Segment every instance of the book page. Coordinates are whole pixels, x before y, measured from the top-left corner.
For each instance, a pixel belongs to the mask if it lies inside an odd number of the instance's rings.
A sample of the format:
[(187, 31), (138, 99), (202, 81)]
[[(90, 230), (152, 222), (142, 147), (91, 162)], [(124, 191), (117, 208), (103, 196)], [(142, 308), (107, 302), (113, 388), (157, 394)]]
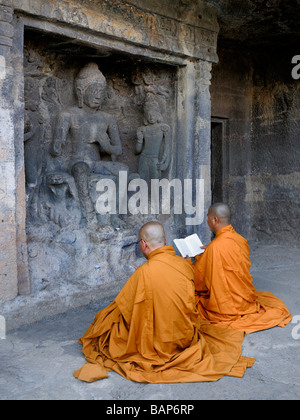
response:
[(203, 245), (200, 239), (196, 233), (185, 238), (185, 240), (190, 250), (191, 256), (194, 256), (200, 254), (204, 252), (204, 249), (201, 249), (201, 245), (202, 247)]
[(188, 257), (193, 257), (204, 252), (204, 249), (201, 249), (202, 243), (200, 239), (197, 234), (193, 234), (183, 239), (174, 239), (174, 242), (176, 246), (180, 252), (183, 257), (190, 256)]
[(174, 239), (174, 242), (179, 251), (183, 257), (190, 256), (191, 258), (191, 252), (185, 241), (185, 239)]

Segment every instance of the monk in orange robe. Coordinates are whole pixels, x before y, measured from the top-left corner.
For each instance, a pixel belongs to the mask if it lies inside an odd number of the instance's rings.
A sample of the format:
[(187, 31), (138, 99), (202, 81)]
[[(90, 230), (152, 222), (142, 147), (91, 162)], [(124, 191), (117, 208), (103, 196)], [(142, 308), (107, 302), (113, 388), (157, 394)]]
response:
[(201, 320), (195, 308), (194, 272), (190, 264), (181, 257), (177, 256), (172, 246), (167, 246), (163, 226), (156, 222), (149, 222), (139, 230), (139, 246), (147, 261), (135, 271), (113, 302), (106, 308), (101, 310), (79, 342), (83, 345), (83, 352), (87, 361), (82, 368), (73, 373), (75, 377), (88, 382), (107, 377), (107, 371), (112, 370), (126, 378), (137, 382), (160, 383), (215, 381), (225, 375), (242, 377), (247, 367), (251, 367), (255, 359), (241, 356), (241, 352), (244, 333), (240, 331), (228, 330), (212, 326), (206, 321)]
[(217, 203), (209, 209), (207, 222), (211, 230), (216, 236), (201, 255), (195, 256), (195, 273), (196, 305), (201, 318), (209, 321), (213, 324), (222, 327), (241, 330), (248, 333), (266, 329), (276, 326), (284, 327), (292, 318), (290, 312), (282, 301), (269, 292), (256, 291), (253, 283), (253, 279), (249, 271), (251, 264), (249, 257), (249, 246), (247, 240), (237, 233), (230, 223), (230, 209), (225, 203)]

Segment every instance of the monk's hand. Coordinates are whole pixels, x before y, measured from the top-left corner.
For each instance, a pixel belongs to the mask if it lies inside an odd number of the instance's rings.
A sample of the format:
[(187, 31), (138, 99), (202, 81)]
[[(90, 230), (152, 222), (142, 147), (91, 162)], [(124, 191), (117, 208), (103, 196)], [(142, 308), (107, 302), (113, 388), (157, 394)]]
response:
[(207, 246), (204, 246), (204, 245), (199, 248), (203, 249), (203, 253), (202, 251), (201, 253), (196, 255), (195, 258), (196, 260), (200, 259), (206, 249)]
[(190, 258), (187, 254), (184, 258), (186, 260), (192, 261), (191, 260), (191, 256)]

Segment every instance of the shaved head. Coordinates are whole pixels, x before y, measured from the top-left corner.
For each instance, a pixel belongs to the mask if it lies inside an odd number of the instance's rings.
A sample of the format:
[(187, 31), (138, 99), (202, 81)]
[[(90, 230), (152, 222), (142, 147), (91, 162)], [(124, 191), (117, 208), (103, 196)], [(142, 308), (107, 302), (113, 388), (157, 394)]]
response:
[(157, 247), (164, 246), (165, 244), (165, 232), (163, 227), (159, 222), (151, 221), (142, 226), (142, 227), (139, 232), (139, 240), (143, 239), (151, 248), (153, 247)]
[(219, 218), (222, 223), (225, 223), (230, 224), (231, 217), (230, 210), (229, 206), (227, 204), (223, 203), (215, 203), (210, 207), (209, 211), (213, 217), (214, 216), (215, 216)]

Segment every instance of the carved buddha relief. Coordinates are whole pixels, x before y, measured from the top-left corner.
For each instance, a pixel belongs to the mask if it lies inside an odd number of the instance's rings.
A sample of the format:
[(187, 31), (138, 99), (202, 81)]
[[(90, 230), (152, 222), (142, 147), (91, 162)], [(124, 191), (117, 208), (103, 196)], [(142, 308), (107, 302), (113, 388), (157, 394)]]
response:
[[(50, 149), (52, 156), (58, 157), (64, 154), (63, 169), (68, 170), (74, 178), (84, 215), (89, 227), (97, 227), (97, 220), (93, 203), (89, 191), (89, 178), (91, 173), (102, 175), (115, 175), (118, 170), (127, 170), (122, 163), (117, 164), (117, 159), (122, 153), (122, 147), (117, 122), (113, 116), (101, 110), (101, 105), (105, 96), (106, 80), (96, 63), (89, 63), (80, 70), (75, 82), (78, 101), (78, 106), (69, 108), (59, 113), (55, 122), (54, 137)], [(101, 160), (101, 150), (111, 156), (111, 162)]]
[[(98, 64), (94, 62), (84, 64), (61, 57), (59, 61), (54, 54), (43, 55), (42, 47), (29, 45), (28, 62), (26, 66), (25, 77), (29, 86), (34, 85), (25, 99), (26, 107), (30, 106), (30, 98), (34, 98), (34, 92), (39, 92), (39, 106), (35, 112), (42, 134), (38, 134), (40, 146), (35, 147), (36, 155), (42, 163), (36, 165), (31, 174), (37, 173), (39, 189), (32, 192), (33, 202), (40, 220), (39, 225), (48, 221), (61, 228), (67, 228), (73, 226), (93, 230), (106, 225), (126, 227), (126, 216), (113, 215), (109, 218), (103, 217), (96, 211), (96, 204), (99, 194), (96, 187), (98, 180), (105, 178), (113, 179), (118, 190), (119, 171), (127, 171), (129, 181), (137, 177), (148, 180), (168, 176), (171, 159), (171, 143), (172, 119), (167, 110), (174, 99), (172, 88), (174, 74), (161, 67), (134, 65), (125, 60), (124, 69), (113, 67), (104, 60), (100, 70)], [(24, 140), (27, 140), (33, 131), (31, 125), (25, 125)], [(25, 155), (25, 165), (32, 167), (30, 156)], [(27, 215), (34, 214), (33, 210), (27, 206)], [(35, 119), (29, 117), (32, 126)], [(31, 183), (27, 182), (27, 192)]]

